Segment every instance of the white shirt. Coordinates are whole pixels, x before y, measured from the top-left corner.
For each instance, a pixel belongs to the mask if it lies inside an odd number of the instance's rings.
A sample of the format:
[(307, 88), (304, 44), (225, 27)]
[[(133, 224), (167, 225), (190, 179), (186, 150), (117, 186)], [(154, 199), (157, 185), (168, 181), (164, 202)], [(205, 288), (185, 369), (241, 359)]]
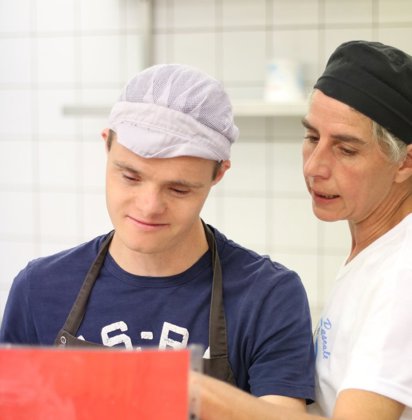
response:
[(412, 420), (412, 213), (396, 226), (371, 244), (340, 270), (329, 300), (324, 309), (315, 334), (317, 383), (317, 402), (309, 407), (309, 412), (331, 417), (339, 391), (351, 388), (371, 391), (388, 397), (406, 405), (401, 420)]

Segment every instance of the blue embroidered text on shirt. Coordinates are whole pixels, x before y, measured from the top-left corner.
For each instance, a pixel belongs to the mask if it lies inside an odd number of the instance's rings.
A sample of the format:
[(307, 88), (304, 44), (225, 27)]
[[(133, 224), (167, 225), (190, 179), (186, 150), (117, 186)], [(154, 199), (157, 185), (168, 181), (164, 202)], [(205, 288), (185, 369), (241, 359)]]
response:
[(326, 320), (322, 318), (320, 321), (320, 335), (322, 343), (322, 356), (325, 360), (329, 358), (331, 353), (330, 352), (328, 348), (328, 331), (332, 328), (332, 324), (328, 317)]

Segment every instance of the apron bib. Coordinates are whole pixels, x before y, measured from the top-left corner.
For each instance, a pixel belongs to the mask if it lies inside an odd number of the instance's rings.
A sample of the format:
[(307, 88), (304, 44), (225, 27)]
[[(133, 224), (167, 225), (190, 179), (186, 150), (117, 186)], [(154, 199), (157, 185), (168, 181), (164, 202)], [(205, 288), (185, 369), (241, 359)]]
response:
[[(209, 321), (209, 335), (210, 359), (203, 359), (203, 367), (204, 373), (236, 386), (233, 373), (229, 363), (227, 347), (227, 334), (223, 300), (222, 272), (215, 239), (213, 234), (209, 227), (202, 221), (212, 258), (213, 277)], [(102, 244), (96, 258), (92, 264), (86, 276), (81, 288), (63, 327), (59, 332), (53, 344), (62, 347), (103, 348), (103, 345), (76, 338), (76, 334), (85, 315), (88, 301), (92, 289), (99, 274), (110, 245), (114, 232), (113, 230), (108, 236)]]

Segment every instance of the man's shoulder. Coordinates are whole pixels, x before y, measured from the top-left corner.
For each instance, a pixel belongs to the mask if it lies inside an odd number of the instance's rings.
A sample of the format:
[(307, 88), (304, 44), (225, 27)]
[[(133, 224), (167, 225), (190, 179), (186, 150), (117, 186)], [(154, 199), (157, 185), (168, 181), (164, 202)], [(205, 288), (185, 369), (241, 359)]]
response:
[(47, 277), (51, 274), (58, 273), (62, 275), (65, 273), (88, 268), (96, 256), (100, 246), (107, 235), (107, 234), (93, 238), (93, 239), (70, 248), (65, 249), (56, 253), (49, 255), (40, 257), (29, 262), (24, 271), (31, 276), (38, 276)]
[(249, 272), (255, 275), (259, 274), (263, 277), (268, 278), (272, 278), (291, 277), (299, 279), (299, 276), (291, 269), (279, 262), (274, 260), (268, 255), (261, 254), (233, 240), (228, 238), (216, 228), (210, 226), (215, 236), (220, 259), (224, 268), (235, 266), (245, 274)]

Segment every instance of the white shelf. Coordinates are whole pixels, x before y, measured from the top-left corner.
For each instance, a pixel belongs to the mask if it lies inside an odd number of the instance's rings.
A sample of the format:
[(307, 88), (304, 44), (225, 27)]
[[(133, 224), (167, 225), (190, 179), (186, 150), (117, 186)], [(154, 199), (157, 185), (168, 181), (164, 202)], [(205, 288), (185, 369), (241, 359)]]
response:
[(307, 110), (307, 105), (306, 101), (282, 102), (252, 101), (239, 101), (237, 102), (233, 102), (233, 107), (234, 115), (240, 117), (276, 117), (299, 116), (304, 116)]
[(62, 114), (66, 116), (78, 117), (83, 116), (95, 117), (108, 116), (110, 112), (111, 108), (110, 106), (88, 105), (78, 105), (64, 105), (62, 109)]
[[(233, 109), (235, 117), (273, 117), (304, 116), (307, 109), (307, 105), (306, 101), (285, 102), (246, 101), (233, 101)], [(110, 106), (87, 105), (67, 105), (62, 108), (63, 115), (70, 116), (85, 116), (94, 117), (108, 116), (111, 108)]]

